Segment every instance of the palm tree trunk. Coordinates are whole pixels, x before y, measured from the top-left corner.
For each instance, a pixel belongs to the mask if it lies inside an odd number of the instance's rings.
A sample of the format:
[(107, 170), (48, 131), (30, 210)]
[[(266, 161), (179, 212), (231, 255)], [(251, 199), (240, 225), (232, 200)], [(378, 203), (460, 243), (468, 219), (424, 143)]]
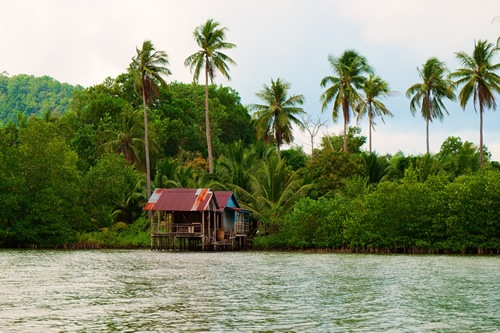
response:
[(372, 151), (372, 114), (371, 105), (370, 107), (370, 111), (368, 115), (369, 121), (369, 152), (371, 155)]
[(483, 107), (481, 103), (480, 104), (480, 113), (479, 111), (480, 117), (480, 144), (479, 142), (480, 148), (480, 163), (481, 169), (484, 169), (485, 165), (483, 147)]
[(349, 120), (349, 102), (344, 98), (343, 103), (342, 101), (342, 106), (344, 118), (344, 152), (346, 153), (348, 152), (347, 145), (347, 124)]
[[(212, 144), (211, 143), (210, 124), (209, 115), (209, 108), (208, 87), (208, 69), (209, 68), (205, 67), (206, 80), (205, 85), (205, 107), (206, 129), (206, 134), (207, 144), (208, 156), (209, 170), (209, 174), (214, 174), (213, 165)], [(206, 59), (206, 60), (208, 64), (208, 59)]]
[(276, 141), (277, 153), (279, 161), (281, 161), (281, 155), (280, 144), (277, 138), (276, 137)]
[[(150, 165), (149, 148), (148, 129), (148, 121), (147, 114), (146, 99), (146, 95), (144, 85), (143, 86), (142, 92), (143, 94), (143, 100), (144, 122), (144, 133), (145, 141), (144, 139), (145, 144), (146, 166), (146, 176), (147, 192), (147, 196), (146, 200), (150, 200), (149, 199), (151, 195), (151, 188)], [(151, 211), (148, 211), (148, 217), (151, 218)]]
[(347, 151), (347, 120), (348, 119), (344, 118), (344, 146), (343, 148), (345, 153), (347, 153), (348, 149)]
[(428, 155), (429, 153), (429, 119), (426, 119), (426, 151)]

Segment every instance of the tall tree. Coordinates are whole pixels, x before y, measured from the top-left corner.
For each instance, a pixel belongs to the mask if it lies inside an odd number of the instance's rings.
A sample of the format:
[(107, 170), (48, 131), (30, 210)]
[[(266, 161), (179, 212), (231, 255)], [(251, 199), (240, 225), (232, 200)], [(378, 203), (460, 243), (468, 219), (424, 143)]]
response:
[(421, 69), (416, 68), (422, 81), (413, 85), (406, 91), (406, 95), (410, 99), (410, 110), (414, 116), (417, 108), (420, 108), (422, 115), (426, 122), (426, 151), (429, 155), (429, 123), (436, 119), (442, 120), (444, 116), (443, 111), (448, 113), (442, 99), (447, 98), (453, 100), (455, 96), (451, 87), (451, 82), (445, 76), (447, 69), (444, 63), (435, 57), (431, 57), (426, 62)]
[(254, 116), (257, 135), (258, 139), (266, 139), (266, 141), (273, 136), (277, 149), (278, 157), (281, 161), (281, 152), (280, 148), (283, 143), (290, 144), (293, 140), (293, 130), (292, 125), (294, 124), (303, 130), (304, 126), (299, 116), (305, 114), (305, 110), (296, 106), (304, 103), (304, 95), (296, 95), (288, 96), (290, 88), (290, 84), (286, 82), (282, 81), (279, 78), (275, 81), (271, 78), (271, 86), (264, 85), (263, 89), (255, 94), (265, 103), (263, 104), (254, 104), (251, 106), (255, 111)]
[(166, 85), (166, 81), (163, 79), (163, 75), (171, 75), (170, 70), (166, 67), (169, 63), (167, 54), (163, 51), (156, 51), (151, 41), (147, 40), (143, 42), (142, 49), (136, 48), (136, 56), (132, 58), (132, 62), (130, 65), (130, 70), (134, 75), (134, 85), (136, 92), (142, 94), (144, 118), (144, 138), (146, 160), (147, 194), (148, 199), (151, 194), (151, 183), (149, 150), (147, 105), (153, 103), (153, 96), (159, 96), (158, 84)]
[(233, 48), (237, 45), (231, 43), (225, 42), (225, 34), (228, 28), (220, 27), (220, 24), (212, 19), (208, 19), (205, 23), (196, 28), (193, 34), (194, 38), (200, 49), (200, 50), (186, 58), (184, 65), (191, 68), (189, 69), (193, 74), (193, 78), (194, 82), (198, 82), (201, 71), (204, 69), (205, 75), (205, 110), (206, 132), (207, 145), (209, 165), (209, 172), (213, 175), (213, 158), (210, 129), (209, 105), (208, 92), (208, 84), (209, 78), (212, 84), (217, 70), (230, 81), (229, 68), (229, 64), (233, 65), (237, 64), (228, 56), (220, 51)]
[(100, 146), (107, 152), (112, 152), (123, 153), (125, 158), (131, 165), (135, 165), (138, 169), (144, 171), (140, 155), (140, 149), (144, 144), (144, 128), (141, 117), (140, 110), (135, 111), (129, 110), (124, 110), (120, 116), (120, 127), (115, 129), (109, 129), (100, 134), (105, 142)]
[(369, 152), (372, 153), (372, 129), (376, 125), (373, 119), (378, 116), (379, 116), (384, 123), (383, 116), (394, 116), (379, 99), (385, 97), (395, 95), (390, 89), (389, 84), (378, 76), (371, 73), (363, 85), (362, 89), (364, 93), (364, 98), (357, 104), (355, 109), (358, 114), (358, 121), (366, 115), (368, 116), (369, 126)]
[(235, 185), (234, 191), (241, 200), (242, 207), (251, 211), (253, 215), (262, 222), (266, 231), (273, 232), (277, 229), (280, 222), (285, 214), (291, 211), (298, 200), (308, 195), (314, 185), (305, 181), (301, 176), (301, 170), (291, 172), (284, 160), (279, 160), (273, 151), (260, 161), (256, 161), (253, 173), (250, 179), (250, 191)]
[(324, 77), (320, 83), (323, 88), (328, 87), (321, 96), (322, 106), (322, 112), (333, 102), (333, 106), (332, 117), (333, 121), (338, 121), (340, 108), (342, 110), (344, 121), (344, 152), (347, 152), (347, 125), (350, 121), (351, 109), (359, 102), (360, 98), (358, 90), (362, 88), (365, 80), (364, 74), (372, 73), (372, 69), (369, 65), (366, 58), (362, 56), (353, 50), (346, 50), (339, 58), (332, 55), (327, 56), (334, 75)]
[(454, 86), (463, 86), (459, 93), (458, 97), (460, 105), (464, 109), (471, 98), (473, 99), (474, 109), (477, 113), (477, 105), (479, 106), (480, 126), (480, 142), (479, 144), (481, 169), (485, 166), (483, 147), (483, 113), (485, 108), (496, 110), (495, 92), (500, 94), (500, 78), (498, 71), (500, 68), (500, 63), (493, 63), (495, 54), (499, 49), (495, 47), (487, 41), (480, 40), (476, 42), (472, 55), (462, 52), (455, 53), (457, 58), (463, 67), (450, 74), (450, 77), (458, 80), (454, 82)]
[(243, 142), (240, 140), (226, 146), (226, 151), (219, 159), (217, 171), (218, 177), (222, 183), (227, 184), (229, 190), (236, 186), (238, 186), (246, 190), (250, 189), (251, 178), (254, 171), (254, 168), (257, 162), (256, 154), (251, 149), (245, 148)]

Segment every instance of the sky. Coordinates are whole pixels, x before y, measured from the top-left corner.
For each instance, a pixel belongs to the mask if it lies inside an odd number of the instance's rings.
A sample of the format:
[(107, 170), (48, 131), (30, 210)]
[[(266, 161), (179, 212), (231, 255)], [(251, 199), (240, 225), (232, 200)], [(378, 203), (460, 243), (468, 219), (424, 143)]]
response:
[[(420, 80), (417, 70), (429, 57), (438, 57), (452, 71), (460, 67), (454, 53), (461, 51), (471, 54), (476, 40), (484, 39), (495, 44), (500, 33), (500, 0), (482, 0), (474, 4), (469, 0), (255, 0), (251, 1), (223, 0), (198, 1), (148, 0), (139, 1), (119, 0), (1, 0), (0, 20), (0, 71), (10, 75), (27, 74), (37, 76), (48, 75), (59, 81), (87, 87), (101, 83), (108, 77), (115, 77), (125, 71), (144, 40), (151, 40), (156, 49), (167, 52), (171, 74), (166, 81), (192, 82), (192, 74), (184, 65), (185, 58), (198, 50), (192, 34), (195, 28), (211, 17), (228, 29), (225, 39), (238, 47), (225, 53), (238, 63), (230, 70), (230, 82), (218, 75), (215, 84), (229, 85), (239, 92), (243, 105), (260, 103), (254, 94), (275, 79), (279, 78), (291, 84), (291, 94), (304, 94), (306, 101), (303, 107), (311, 119), (326, 122), (315, 139), (315, 148), (321, 135), (341, 134), (344, 121), (332, 122), (331, 110), (321, 111), (320, 96), (324, 90), (320, 85), (321, 78), (332, 74), (327, 59), (329, 55), (338, 56), (347, 49), (352, 49), (365, 56), (375, 71), (399, 94), (382, 100), (395, 117), (385, 119), (385, 124), (379, 120), (372, 136), (374, 150), (380, 154), (393, 154), (399, 151), (413, 155), (425, 153), (425, 122), (418, 111), (413, 117), (405, 93), (409, 87)], [(455, 102), (446, 102), (449, 115), (440, 122), (435, 120), (430, 127), (430, 153), (438, 153), (443, 141), (450, 136), (458, 136), (463, 140), (479, 144), (479, 116), (470, 102), (464, 110)], [(496, 95), (499, 110), (486, 110), (484, 114), (484, 143), (492, 154), (493, 160), (500, 161), (500, 96)], [(296, 130), (294, 144), (302, 146), (307, 153), (311, 150), (309, 133)], [(367, 119), (359, 122), (363, 135), (368, 135)]]

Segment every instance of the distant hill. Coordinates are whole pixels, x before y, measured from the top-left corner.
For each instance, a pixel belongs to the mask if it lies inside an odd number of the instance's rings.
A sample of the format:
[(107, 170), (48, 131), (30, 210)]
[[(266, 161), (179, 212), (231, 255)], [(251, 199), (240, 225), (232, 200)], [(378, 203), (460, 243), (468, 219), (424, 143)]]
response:
[(23, 74), (13, 76), (9, 76), (4, 73), (0, 75), (0, 123), (11, 119), (15, 121), (18, 111), (22, 112), (28, 116), (41, 114), (49, 110), (54, 113), (62, 114), (67, 110), (69, 103), (74, 91), (84, 89), (80, 86), (75, 86), (65, 83), (61, 83), (54, 79), (48, 76), (37, 77)]

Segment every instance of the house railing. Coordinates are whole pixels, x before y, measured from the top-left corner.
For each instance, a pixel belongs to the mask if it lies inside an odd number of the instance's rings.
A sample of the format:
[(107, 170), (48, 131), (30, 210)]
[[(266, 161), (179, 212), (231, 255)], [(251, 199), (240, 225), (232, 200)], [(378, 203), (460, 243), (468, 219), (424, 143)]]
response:
[(235, 225), (235, 234), (247, 234), (249, 230), (249, 224), (244, 222), (236, 222)]
[(185, 223), (173, 224), (157, 223), (153, 223), (152, 234), (170, 234), (174, 233), (175, 234), (202, 234), (202, 228), (201, 223)]

